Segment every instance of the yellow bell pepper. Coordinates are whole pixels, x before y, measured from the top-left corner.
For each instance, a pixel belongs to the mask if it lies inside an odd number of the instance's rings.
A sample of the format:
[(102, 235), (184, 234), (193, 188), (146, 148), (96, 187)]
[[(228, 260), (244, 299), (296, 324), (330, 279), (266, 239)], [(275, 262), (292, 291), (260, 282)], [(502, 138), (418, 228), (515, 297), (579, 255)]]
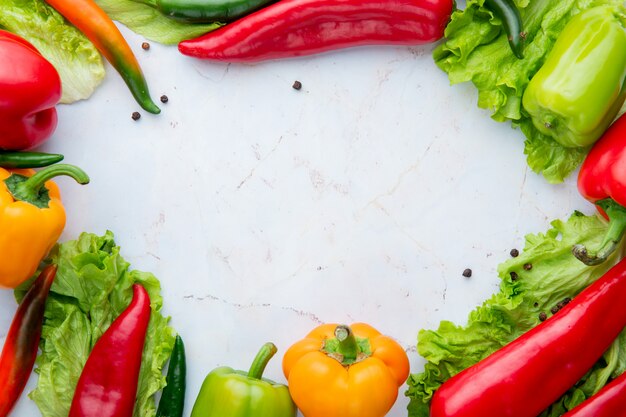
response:
[(59, 238), (65, 226), (66, 217), (58, 186), (49, 179), (62, 175), (70, 176), (81, 184), (88, 184), (89, 177), (80, 169), (70, 165), (60, 164), (51, 166), (36, 173), (32, 170), (18, 170), (10, 171), (0, 168), (0, 288), (14, 288), (32, 276), (42, 261)]
[(409, 361), (404, 349), (391, 338), (383, 335), (367, 324), (356, 323), (351, 326), (328, 324), (317, 327), (302, 340), (290, 347), (283, 359), (283, 372), (289, 383), (289, 390), (295, 403), (306, 417), (383, 417), (391, 409), (397, 398), (399, 387), (405, 383), (409, 373)]

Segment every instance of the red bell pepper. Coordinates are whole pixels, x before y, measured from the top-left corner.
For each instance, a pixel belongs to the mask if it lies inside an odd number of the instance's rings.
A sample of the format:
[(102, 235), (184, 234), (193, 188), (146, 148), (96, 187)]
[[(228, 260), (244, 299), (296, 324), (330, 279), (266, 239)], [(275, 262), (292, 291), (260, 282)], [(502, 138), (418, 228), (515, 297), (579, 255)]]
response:
[(19, 306), (13, 319), (0, 356), (0, 417), (7, 417), (21, 395), (33, 369), (38, 350), (45, 308), (45, 303), (51, 286), (56, 275), (57, 269), (55, 265), (50, 265), (44, 269), (28, 291)]
[(282, 0), (197, 39), (184, 41), (179, 44), (179, 49), (183, 54), (200, 58), (231, 62), (251, 62), (269, 59), (293, 57), (319, 53), (335, 49), (363, 45), (389, 44), (400, 45), (416, 45), (435, 41), (442, 38), (453, 8), (453, 0)]
[(563, 417), (623, 417), (626, 412), (626, 373), (624, 373), (604, 387), (595, 395), (590, 398), (571, 411), (563, 415)]
[(536, 417), (570, 388), (585, 374), (602, 355), (626, 325), (626, 259), (621, 261), (603, 276), (579, 294), (559, 312), (483, 360), (446, 381), (433, 395), (429, 417)]
[(0, 30), (0, 150), (22, 150), (35, 147), (51, 136), (57, 125), (57, 114), (54, 106), (58, 103), (61, 97), (61, 80), (55, 68), (39, 53), (35, 47), (25, 40), (7, 31)]
[(133, 299), (128, 307), (111, 325), (96, 343), (80, 376), (69, 413), (69, 417), (132, 417), (137, 391), (139, 374), (145, 338), (150, 316), (150, 300), (147, 292), (141, 285), (133, 284)]
[(592, 252), (582, 245), (574, 245), (573, 252), (576, 257), (586, 264), (593, 265), (604, 262), (617, 248), (626, 230), (626, 114), (614, 122), (590, 151), (581, 167), (578, 179), (578, 188), (580, 193), (584, 198), (597, 205), (600, 211), (609, 221), (609, 229), (599, 248)]

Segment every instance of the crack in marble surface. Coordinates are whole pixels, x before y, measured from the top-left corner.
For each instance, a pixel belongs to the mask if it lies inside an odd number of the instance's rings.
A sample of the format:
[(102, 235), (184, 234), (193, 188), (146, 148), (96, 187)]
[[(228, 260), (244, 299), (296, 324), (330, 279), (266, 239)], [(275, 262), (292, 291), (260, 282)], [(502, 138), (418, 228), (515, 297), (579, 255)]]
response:
[(270, 151), (263, 157), (260, 156), (258, 149), (254, 149), (256, 158), (258, 162), (250, 171), (247, 176), (243, 178), (236, 188), (239, 190), (244, 186), (247, 181), (253, 177), (255, 173), (259, 166), (273, 154), (278, 148), (282, 142), (284, 137), (285, 136), (281, 135)]
[(229, 72), (231, 67), (231, 63), (228, 63), (225, 68), (222, 72), (221, 76), (218, 80), (210, 76), (202, 71), (199, 66), (194, 65), (193, 67), (196, 72), (203, 78), (207, 79), (213, 82), (221, 82), (226, 76)]
[(275, 308), (292, 312), (301, 317), (307, 318), (311, 321), (317, 324), (323, 324), (324, 322), (314, 313), (288, 306), (277, 306), (270, 303), (250, 303), (244, 304), (231, 301), (209, 294), (202, 296), (198, 296), (192, 294), (183, 296), (183, 299), (187, 300), (204, 301), (215, 301), (235, 308), (240, 310), (254, 308)]

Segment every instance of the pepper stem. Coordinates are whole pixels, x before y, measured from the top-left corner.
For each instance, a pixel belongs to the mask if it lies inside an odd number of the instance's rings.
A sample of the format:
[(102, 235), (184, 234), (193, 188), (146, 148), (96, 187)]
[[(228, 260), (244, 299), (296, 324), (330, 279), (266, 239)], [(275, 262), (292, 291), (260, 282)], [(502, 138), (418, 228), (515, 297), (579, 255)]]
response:
[(336, 328), (334, 333), (337, 340), (338, 341), (337, 352), (343, 356), (343, 363), (351, 363), (355, 362), (358, 356), (359, 352), (359, 347), (355, 336), (350, 327), (346, 325), (338, 325)]
[(58, 176), (68, 176), (74, 179), (80, 184), (88, 184), (90, 180), (87, 174), (81, 169), (75, 166), (66, 164), (57, 164), (45, 168), (38, 172), (30, 178), (16, 174), (12, 174), (5, 182), (11, 194), (16, 201), (22, 201), (30, 203), (38, 207), (43, 208), (48, 207), (48, 191), (45, 187), (46, 182)]
[(581, 244), (574, 245), (572, 252), (575, 257), (587, 265), (591, 266), (600, 264), (607, 260), (616, 250), (626, 230), (626, 208), (620, 205), (610, 198), (596, 202), (596, 204), (605, 211), (609, 219), (609, 225), (608, 230), (598, 250), (590, 254), (585, 245)]
[(249, 378), (256, 379), (261, 379), (264, 371), (271, 358), (277, 353), (277, 348), (273, 343), (269, 342), (261, 347), (254, 360), (251, 366), (247, 375)]

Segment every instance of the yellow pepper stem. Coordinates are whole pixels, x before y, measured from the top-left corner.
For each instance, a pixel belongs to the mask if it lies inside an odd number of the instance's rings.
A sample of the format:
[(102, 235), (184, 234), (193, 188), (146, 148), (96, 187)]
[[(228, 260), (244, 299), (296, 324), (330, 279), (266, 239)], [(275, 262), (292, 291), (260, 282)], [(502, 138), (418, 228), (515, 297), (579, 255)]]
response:
[(14, 173), (4, 181), (9, 191), (15, 200), (29, 203), (41, 208), (47, 208), (50, 199), (48, 195), (48, 191), (45, 187), (46, 182), (58, 176), (68, 176), (74, 179), (80, 184), (88, 184), (90, 180), (87, 174), (81, 169), (75, 166), (66, 164), (57, 164), (46, 168), (40, 171), (31, 177), (20, 175)]
[(336, 328), (334, 333), (338, 343), (336, 352), (343, 356), (342, 364), (350, 364), (355, 362), (359, 354), (359, 347), (355, 336), (350, 327), (346, 325), (338, 325)]
[(251, 366), (247, 375), (249, 378), (256, 379), (261, 379), (265, 369), (270, 360), (277, 352), (276, 346), (272, 343), (268, 342), (261, 347), (254, 360)]

